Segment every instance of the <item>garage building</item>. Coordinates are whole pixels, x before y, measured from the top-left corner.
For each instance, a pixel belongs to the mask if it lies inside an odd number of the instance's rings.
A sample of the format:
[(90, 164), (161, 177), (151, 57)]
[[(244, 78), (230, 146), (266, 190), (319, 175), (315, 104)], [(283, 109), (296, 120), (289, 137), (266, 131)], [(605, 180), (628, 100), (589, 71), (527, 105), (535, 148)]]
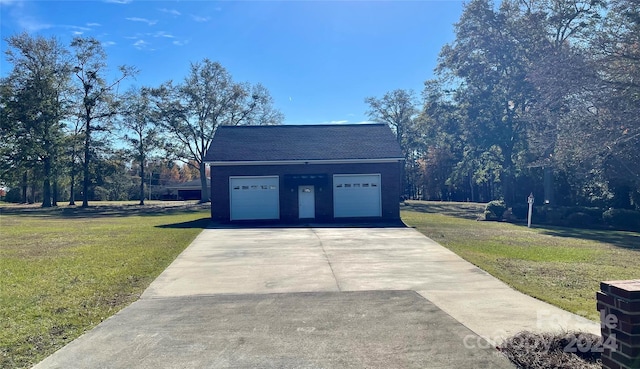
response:
[(269, 126), (223, 126), (218, 128), (205, 159), (211, 166), (211, 214), (213, 219), (219, 221), (325, 222), (363, 220), (399, 220), (399, 204), (403, 156), (395, 136), (388, 126), (383, 124), (359, 124), (355, 125), (291, 125)]

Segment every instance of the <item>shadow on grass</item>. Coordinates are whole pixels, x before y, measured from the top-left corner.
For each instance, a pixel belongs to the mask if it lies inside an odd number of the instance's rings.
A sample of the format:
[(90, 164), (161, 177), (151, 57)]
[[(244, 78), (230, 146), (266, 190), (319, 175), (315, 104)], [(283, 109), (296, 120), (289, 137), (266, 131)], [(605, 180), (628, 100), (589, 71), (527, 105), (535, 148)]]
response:
[(0, 207), (0, 215), (57, 218), (63, 219), (68, 218), (78, 219), (83, 218), (123, 217), (134, 216), (151, 216), (175, 214), (175, 213), (196, 212), (209, 209), (210, 205), (207, 203), (202, 204), (196, 203), (178, 203), (166, 202), (168, 203), (146, 205), (128, 204), (118, 204), (120, 203), (93, 205), (85, 208), (77, 206), (65, 206), (45, 208), (35, 205), (24, 205), (4, 206)]
[(476, 203), (442, 202), (420, 202), (408, 201), (401, 205), (401, 210), (412, 211), (424, 213), (441, 214), (465, 219), (476, 220), (483, 214), (484, 210), (485, 204)]
[[(640, 233), (628, 231), (622, 231), (603, 229), (593, 229), (566, 227), (543, 225), (534, 225), (535, 228), (540, 230), (542, 234), (558, 237), (573, 238), (595, 241), (610, 244), (617, 247), (640, 251)], [(400, 208), (403, 210), (434, 214), (440, 214), (460, 218), (475, 220), (483, 213), (484, 208), (484, 204), (474, 203), (456, 203), (440, 202), (408, 201)], [(526, 223), (511, 223), (525, 227)]]
[(613, 245), (617, 247), (638, 251), (640, 251), (640, 234), (628, 231), (602, 230), (585, 229), (577, 228), (560, 227), (538, 226), (535, 228), (542, 229), (542, 234), (558, 237), (575, 238), (596, 241)]
[(207, 217), (208, 218), (203, 218), (191, 221), (177, 223), (161, 225), (156, 226), (157, 228), (174, 229), (202, 229), (211, 228), (212, 224), (211, 218)]

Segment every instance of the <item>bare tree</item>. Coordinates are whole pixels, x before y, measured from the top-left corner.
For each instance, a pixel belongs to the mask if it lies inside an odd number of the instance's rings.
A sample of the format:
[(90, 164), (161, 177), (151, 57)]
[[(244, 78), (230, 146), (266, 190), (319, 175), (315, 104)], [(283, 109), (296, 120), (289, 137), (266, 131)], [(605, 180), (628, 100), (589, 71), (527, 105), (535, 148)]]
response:
[(423, 154), (418, 146), (417, 126), (417, 119), (419, 112), (414, 92), (410, 90), (397, 89), (386, 93), (382, 98), (370, 97), (365, 98), (365, 102), (370, 106), (367, 112), (368, 117), (377, 122), (387, 124), (394, 132), (405, 157), (405, 171), (403, 177), (403, 190), (406, 195), (413, 197), (417, 196), (420, 165), (419, 160)]
[(123, 139), (130, 146), (126, 151), (129, 155), (133, 156), (140, 166), (139, 205), (144, 205), (145, 189), (144, 184), (145, 180), (145, 168), (147, 160), (151, 155), (154, 149), (157, 149), (160, 145), (158, 125), (156, 125), (152, 111), (150, 92), (148, 88), (137, 89), (133, 88), (126, 93), (123, 106), (122, 117), (120, 124), (124, 132)]
[(83, 200), (82, 207), (88, 207), (89, 195), (91, 150), (94, 144), (92, 140), (94, 132), (108, 131), (106, 123), (118, 113), (119, 101), (116, 92), (120, 82), (136, 73), (134, 68), (126, 66), (119, 67), (120, 74), (111, 82), (107, 82), (105, 75), (107, 73), (106, 54), (101, 44), (97, 39), (77, 37), (72, 40), (71, 46), (75, 52), (75, 65), (72, 70), (79, 84), (78, 101), (78, 115), (83, 123), (84, 143), (83, 149), (84, 153), (83, 172)]
[(169, 136), (171, 143), (165, 147), (188, 165), (197, 165), (200, 174), (202, 193), (201, 202), (208, 201), (209, 196), (204, 158), (217, 128), (222, 125), (267, 124), (279, 124), (283, 118), (281, 113), (272, 108), (272, 100), (267, 90), (260, 85), (252, 86), (248, 84), (235, 83), (225, 68), (219, 63), (204, 58), (203, 62), (192, 63), (190, 73), (182, 84), (174, 85), (171, 81), (154, 90), (159, 123)]

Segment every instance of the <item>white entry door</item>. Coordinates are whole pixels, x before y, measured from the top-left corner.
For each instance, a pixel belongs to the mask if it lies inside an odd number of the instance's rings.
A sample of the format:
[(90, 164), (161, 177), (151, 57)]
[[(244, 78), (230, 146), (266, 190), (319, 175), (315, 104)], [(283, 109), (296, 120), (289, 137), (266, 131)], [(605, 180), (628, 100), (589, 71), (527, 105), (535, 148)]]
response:
[(380, 217), (382, 213), (381, 204), (381, 178), (380, 174), (341, 174), (333, 176), (334, 217)]
[(279, 177), (275, 176), (255, 176), (239, 177), (229, 177), (230, 193), (230, 220), (254, 220), (279, 219)]
[(298, 193), (299, 215), (299, 219), (308, 218), (315, 218), (315, 202), (314, 185), (307, 185), (305, 186), (299, 186)]

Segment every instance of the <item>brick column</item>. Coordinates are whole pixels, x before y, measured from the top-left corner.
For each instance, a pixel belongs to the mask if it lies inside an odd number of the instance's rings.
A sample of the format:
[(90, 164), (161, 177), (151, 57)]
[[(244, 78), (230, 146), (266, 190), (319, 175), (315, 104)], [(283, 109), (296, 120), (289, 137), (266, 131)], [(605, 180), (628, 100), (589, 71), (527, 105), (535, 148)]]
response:
[(603, 369), (640, 369), (640, 279), (638, 280), (616, 281), (601, 282), (601, 291), (597, 293), (597, 307), (600, 312), (601, 320), (601, 330), (603, 343), (602, 364)]

